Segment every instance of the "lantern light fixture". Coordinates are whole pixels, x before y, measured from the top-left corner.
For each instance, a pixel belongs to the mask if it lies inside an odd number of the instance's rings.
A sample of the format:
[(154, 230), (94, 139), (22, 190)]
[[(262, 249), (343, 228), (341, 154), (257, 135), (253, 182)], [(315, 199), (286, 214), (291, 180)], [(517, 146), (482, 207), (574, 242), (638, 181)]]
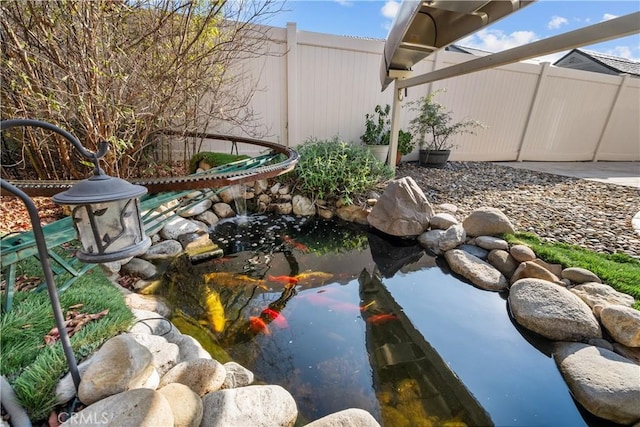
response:
[(70, 206), (73, 223), (83, 247), (75, 256), (82, 261), (88, 263), (102, 263), (115, 261), (131, 257), (145, 252), (151, 244), (149, 237), (145, 236), (138, 198), (148, 192), (145, 187), (132, 184), (124, 180), (106, 175), (98, 166), (93, 176), (78, 183), (68, 190), (53, 196), (52, 200), (57, 204)]

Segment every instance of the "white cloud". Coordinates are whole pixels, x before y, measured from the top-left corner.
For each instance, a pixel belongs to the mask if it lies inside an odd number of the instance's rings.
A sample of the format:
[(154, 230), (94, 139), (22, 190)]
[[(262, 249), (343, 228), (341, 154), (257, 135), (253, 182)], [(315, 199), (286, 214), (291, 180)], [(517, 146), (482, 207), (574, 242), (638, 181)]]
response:
[(632, 48), (628, 46), (615, 46), (614, 48), (605, 50), (599, 50), (603, 53), (609, 55), (620, 57), (631, 60), (636, 61), (640, 61), (638, 54), (634, 55)]
[(381, 11), (382, 15), (387, 18), (393, 20), (395, 17), (398, 11), (400, 6), (400, 2), (399, 1), (391, 0), (387, 0), (383, 6), (382, 5)]
[(619, 16), (613, 14), (605, 13), (602, 18), (601, 21), (606, 21), (617, 18)]
[(553, 16), (549, 22), (548, 21), (547, 28), (550, 29), (557, 29), (561, 27), (563, 25), (567, 25), (569, 21), (565, 18), (560, 16)]
[(502, 30), (485, 29), (479, 31), (471, 36), (465, 38), (458, 42), (459, 45), (471, 47), (492, 52), (498, 52), (529, 43), (539, 39), (535, 32), (529, 31), (516, 31), (506, 35)]

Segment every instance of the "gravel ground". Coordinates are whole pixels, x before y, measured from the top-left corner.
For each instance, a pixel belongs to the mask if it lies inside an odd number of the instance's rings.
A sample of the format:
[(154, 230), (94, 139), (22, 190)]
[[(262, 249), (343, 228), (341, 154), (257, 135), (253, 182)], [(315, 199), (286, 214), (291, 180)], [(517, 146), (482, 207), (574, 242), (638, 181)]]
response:
[(575, 244), (593, 251), (607, 253), (622, 252), (640, 259), (640, 238), (632, 228), (631, 220), (640, 209), (640, 192), (635, 188), (608, 184), (508, 167), (486, 162), (449, 162), (444, 169), (423, 168), (414, 163), (402, 163), (397, 170), (397, 177), (410, 176), (416, 181), (432, 204), (451, 203), (458, 207), (458, 218), (463, 218), (475, 209), (484, 206), (499, 208), (509, 217), (518, 231), (531, 231), (547, 241)]

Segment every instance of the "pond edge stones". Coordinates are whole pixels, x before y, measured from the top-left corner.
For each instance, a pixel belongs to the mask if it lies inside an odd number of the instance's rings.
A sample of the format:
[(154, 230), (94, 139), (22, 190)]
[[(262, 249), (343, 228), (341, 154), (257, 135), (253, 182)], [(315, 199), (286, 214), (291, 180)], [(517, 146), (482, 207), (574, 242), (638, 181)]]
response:
[[(305, 206), (305, 210), (296, 208), (297, 215), (317, 215), (329, 220), (336, 215), (345, 220), (369, 225), (389, 235), (415, 239), (431, 254), (444, 257), (452, 271), (480, 289), (509, 293), (508, 306), (515, 321), (521, 326), (547, 338), (561, 342), (584, 342), (578, 346), (558, 346), (562, 351), (556, 358), (566, 360), (569, 353), (591, 347), (590, 359), (611, 358), (599, 346), (613, 349), (617, 358), (634, 366), (634, 373), (640, 363), (640, 322), (637, 310), (631, 309), (634, 298), (616, 291), (588, 270), (545, 263), (537, 257), (533, 250), (524, 245), (510, 245), (498, 236), (503, 233), (512, 233), (516, 231), (508, 217), (499, 209), (487, 206), (479, 207), (464, 218), (456, 218), (457, 206), (449, 204), (433, 207), (412, 177), (391, 180), (382, 195), (367, 202), (370, 206), (345, 206), (340, 200), (334, 205), (322, 200), (314, 202), (318, 209), (312, 209), (307, 200), (296, 196), (296, 206)], [(254, 191), (256, 211), (289, 214), (293, 211), (291, 190), (277, 185), (271, 186), (266, 182), (257, 186), (271, 191)], [(628, 390), (635, 397), (640, 389), (640, 381), (629, 385), (599, 364), (588, 362), (592, 375), (580, 375), (581, 388), (590, 389), (590, 377), (602, 379), (616, 389)], [(601, 394), (573, 393), (577, 401), (595, 415), (608, 420), (619, 422), (610, 410), (599, 409), (611, 406)], [(166, 239), (177, 240), (182, 234), (198, 232), (200, 224), (184, 217), (166, 226), (176, 228), (151, 237), (156, 242)], [(574, 378), (573, 369), (563, 371), (559, 362), (559, 368), (570, 389), (578, 379)], [(640, 422), (640, 416), (631, 410), (627, 420), (637, 416), (630, 423)], [(214, 195), (211, 210), (215, 213), (220, 204)], [(192, 352), (194, 347), (180, 351), (181, 357)], [(197, 347), (197, 341), (181, 339)], [(355, 214), (346, 215), (348, 209), (354, 210)], [(155, 330), (167, 329), (156, 324)], [(256, 182), (245, 185), (256, 188)], [(198, 354), (207, 353), (202, 349), (198, 349)]]

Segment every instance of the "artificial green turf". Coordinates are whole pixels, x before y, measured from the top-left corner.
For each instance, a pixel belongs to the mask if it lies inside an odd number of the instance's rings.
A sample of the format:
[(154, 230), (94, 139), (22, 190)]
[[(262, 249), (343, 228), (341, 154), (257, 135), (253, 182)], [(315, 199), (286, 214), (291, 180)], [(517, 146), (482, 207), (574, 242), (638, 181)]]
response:
[(618, 291), (631, 295), (635, 298), (634, 308), (640, 310), (640, 261), (622, 253), (609, 254), (593, 252), (578, 246), (561, 243), (544, 243), (535, 235), (531, 233), (517, 233), (513, 235), (505, 235), (506, 240), (511, 244), (524, 244), (533, 249), (537, 256), (547, 262), (560, 264), (564, 267), (579, 267), (587, 269), (597, 275), (602, 281)]
[[(51, 305), (48, 295), (45, 291), (40, 293), (30, 292), (16, 292), (13, 310), (2, 315), (0, 322), (0, 343), (2, 350), (0, 357), (0, 371), (12, 384), (19, 399), (32, 420), (41, 420), (46, 418), (54, 407), (54, 394), (55, 386), (62, 375), (68, 371), (67, 362), (59, 342), (53, 345), (46, 345), (43, 338), (55, 326)], [(124, 303), (122, 293), (113, 286), (105, 275), (99, 268), (95, 268), (82, 276), (59, 297), (64, 313), (71, 305), (84, 304), (76, 311), (93, 314), (108, 309), (109, 313), (100, 319), (91, 321), (71, 338), (71, 343), (78, 362), (93, 352), (105, 341), (121, 332), (128, 330), (133, 320), (133, 315)], [(32, 267), (26, 266), (25, 271), (33, 270)], [(65, 277), (60, 277), (59, 283), (63, 283)]]

